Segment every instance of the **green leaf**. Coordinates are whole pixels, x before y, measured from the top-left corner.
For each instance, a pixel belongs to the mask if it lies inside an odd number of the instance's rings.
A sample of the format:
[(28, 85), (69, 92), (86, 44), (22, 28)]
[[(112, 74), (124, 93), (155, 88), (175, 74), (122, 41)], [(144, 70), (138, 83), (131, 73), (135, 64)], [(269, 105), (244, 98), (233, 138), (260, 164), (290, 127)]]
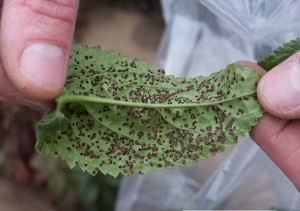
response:
[(224, 69), (207, 77), (187, 78), (179, 78), (165, 75), (163, 71), (149, 66), (145, 63), (114, 53), (101, 51), (99, 47), (89, 48), (79, 45), (74, 45), (71, 58), (68, 75), (63, 93), (56, 99), (57, 107), (37, 125), (37, 142), (36, 147), (38, 151), (61, 157), (73, 168), (77, 163), (84, 171), (95, 174), (99, 171), (105, 174), (116, 176), (120, 173), (124, 175), (131, 175), (135, 173), (145, 174), (151, 169), (158, 170), (175, 166), (184, 166), (190, 163), (195, 163), (200, 159), (205, 159), (237, 143), (239, 137), (243, 137), (257, 122), (264, 112), (256, 98), (256, 88), (259, 77), (256, 71), (247, 66), (237, 65), (230, 65)]
[(266, 70), (268, 71), (270, 70), (277, 65), (282, 62), (289, 57), (300, 50), (300, 38), (298, 38), (296, 39), (291, 41), (276, 49), (275, 51), (268, 56), (259, 62), (257, 63)]
[[(172, 76), (166, 76), (163, 71), (149, 66), (145, 63), (115, 53), (103, 52), (99, 47), (89, 48), (79, 45), (74, 45), (71, 58), (68, 75), (63, 93), (56, 99), (57, 107), (37, 124), (37, 140), (36, 147), (37, 151), (61, 157), (72, 168), (77, 164), (85, 171), (95, 175), (99, 171), (105, 174), (116, 176), (120, 173), (124, 175), (130, 175), (134, 173), (146, 174), (150, 169), (172, 168), (174, 166), (184, 166), (189, 163), (193, 163), (222, 151), (227, 147), (237, 143), (238, 138), (245, 135), (263, 114), (263, 110), (260, 106), (256, 96), (256, 88), (259, 77), (256, 71), (247, 66), (237, 65), (230, 65), (225, 69), (213, 74), (208, 77), (186, 78), (176, 78)], [(296, 52), (300, 49), (300, 38), (285, 44), (259, 63), (264, 69), (269, 70)]]
[(49, 131), (55, 131), (60, 130), (65, 127), (68, 123), (68, 121), (60, 110), (61, 109), (56, 109), (48, 114), (43, 120), (37, 124), (37, 137), (39, 137), (39, 141), (36, 144), (36, 150), (39, 152), (44, 150), (44, 143), (51, 143), (51, 141), (56, 139), (56, 133), (49, 133)]

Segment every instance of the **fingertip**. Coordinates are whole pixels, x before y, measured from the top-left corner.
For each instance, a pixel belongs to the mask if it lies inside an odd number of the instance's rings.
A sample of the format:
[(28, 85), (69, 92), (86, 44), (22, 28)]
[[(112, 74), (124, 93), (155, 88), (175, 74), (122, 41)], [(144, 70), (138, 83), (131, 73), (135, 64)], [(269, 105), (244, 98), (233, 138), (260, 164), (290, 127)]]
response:
[(24, 1), (22, 0), (11, 0), (4, 1), (4, 5), (1, 22), (0, 39), (0, 46), (2, 60), (6, 74), (15, 87), (22, 93), (30, 98), (40, 100), (47, 100), (52, 99), (59, 95), (63, 88), (66, 73), (68, 68), (69, 56), (73, 40), (73, 36), (79, 0), (61, 0), (57, 1), (39, 0)]
[(258, 98), (261, 104), (267, 112), (279, 118), (286, 119), (295, 119), (300, 118), (300, 68), (298, 59), (293, 59), (293, 57), (280, 64), (264, 75), (261, 79), (258, 84), (257, 91)]

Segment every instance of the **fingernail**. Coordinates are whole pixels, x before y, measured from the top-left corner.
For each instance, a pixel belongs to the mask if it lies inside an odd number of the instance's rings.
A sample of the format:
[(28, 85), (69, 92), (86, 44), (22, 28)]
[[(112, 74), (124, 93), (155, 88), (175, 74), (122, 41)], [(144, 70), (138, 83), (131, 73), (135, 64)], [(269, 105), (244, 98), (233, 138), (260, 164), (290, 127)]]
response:
[(298, 60), (294, 59), (289, 61), (290, 62), (283, 63), (274, 68), (271, 72), (267, 73), (261, 80), (261, 85), (262, 95), (268, 103), (280, 109), (291, 109), (296, 107), (300, 105), (300, 66)]
[(55, 90), (59, 89), (63, 86), (65, 77), (66, 69), (66, 64), (64, 50), (56, 45), (45, 43), (33, 43), (24, 49), (20, 59), (20, 70), (31, 80), (35, 83), (47, 89), (51, 90)]

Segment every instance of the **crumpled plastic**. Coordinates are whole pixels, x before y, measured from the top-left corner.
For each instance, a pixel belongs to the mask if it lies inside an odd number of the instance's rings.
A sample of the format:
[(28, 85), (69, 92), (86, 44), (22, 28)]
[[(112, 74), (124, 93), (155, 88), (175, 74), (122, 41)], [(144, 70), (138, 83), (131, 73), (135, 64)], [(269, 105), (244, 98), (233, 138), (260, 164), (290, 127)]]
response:
[[(248, 60), (257, 62), (283, 43), (300, 36), (300, 1), (294, 0), (241, 0), (237, 1), (231, 0), (214, 1), (210, 0), (161, 0), (163, 13), (166, 24), (166, 28), (157, 54), (156, 65), (165, 69), (166, 73), (178, 76), (193, 77), (201, 75), (208, 75), (225, 67), (230, 63), (240, 60)], [(146, 176), (136, 175), (130, 178), (124, 178), (120, 189), (116, 206), (116, 211), (173, 211), (189, 209), (273, 209), (295, 211), (300, 210), (300, 195), (292, 183), (255, 143), (248, 135), (235, 147), (208, 159), (187, 167), (158, 172), (152, 171)]]

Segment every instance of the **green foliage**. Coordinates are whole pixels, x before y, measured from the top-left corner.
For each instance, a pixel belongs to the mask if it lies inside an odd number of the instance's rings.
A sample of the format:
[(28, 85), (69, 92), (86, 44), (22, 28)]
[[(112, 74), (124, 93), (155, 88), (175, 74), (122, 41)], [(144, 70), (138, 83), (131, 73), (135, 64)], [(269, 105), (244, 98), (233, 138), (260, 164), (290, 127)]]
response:
[(38, 140), (36, 147), (37, 151), (62, 157), (71, 167), (78, 165), (84, 170), (96, 175), (99, 170), (103, 173), (115, 176), (119, 174), (128, 175), (135, 173), (145, 174), (151, 169), (171, 168), (175, 165), (180, 166), (197, 162), (200, 158), (204, 159), (237, 143), (238, 138), (245, 135), (264, 113), (256, 98), (256, 87), (259, 77), (256, 71), (247, 66), (240, 66), (230, 65), (225, 69), (206, 78), (200, 77), (189, 79), (166, 76), (163, 71), (150, 67), (145, 63), (137, 61), (128, 57), (123, 57), (116, 53), (103, 52), (99, 47), (89, 48), (76, 44), (73, 49), (65, 89), (61, 96), (56, 99), (57, 107), (37, 125), (37, 136)]
[(298, 38), (296, 39), (291, 41), (276, 49), (275, 51), (265, 58), (259, 62), (257, 63), (266, 70), (270, 70), (277, 65), (282, 62), (290, 56), (300, 50), (300, 38)]
[[(59, 156), (72, 168), (77, 165), (83, 170), (95, 175), (100, 171), (105, 174), (116, 176), (120, 173), (124, 175), (131, 175), (135, 173), (146, 174), (150, 169), (159, 170), (163, 168), (171, 168), (175, 165), (184, 166), (189, 163), (195, 163), (200, 159), (205, 159), (237, 143), (239, 137), (243, 137), (264, 113), (256, 97), (256, 88), (259, 76), (255, 70), (243, 65), (230, 65), (226, 68), (207, 77), (185, 78), (179, 78), (165, 75), (163, 70), (153, 68), (144, 63), (128, 57), (121, 56), (117, 53), (104, 52), (99, 47), (89, 48), (79, 45), (74, 45), (67, 79), (63, 93), (56, 99), (57, 107), (37, 125), (37, 140), (36, 147), (37, 151), (52, 155)], [(258, 63), (267, 70), (278, 64), (300, 49), (300, 38), (285, 44), (269, 56)]]

